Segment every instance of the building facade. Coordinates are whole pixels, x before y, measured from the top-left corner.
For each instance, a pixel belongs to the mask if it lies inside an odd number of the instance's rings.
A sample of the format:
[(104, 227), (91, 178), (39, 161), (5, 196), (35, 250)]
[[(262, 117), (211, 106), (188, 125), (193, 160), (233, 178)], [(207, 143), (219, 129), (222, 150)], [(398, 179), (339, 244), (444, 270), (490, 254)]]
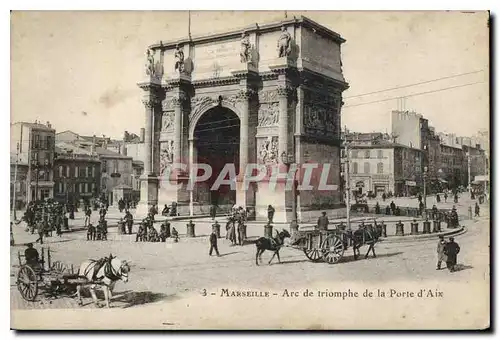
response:
[(101, 173), (100, 169), (101, 165), (98, 155), (82, 148), (77, 147), (71, 143), (58, 142), (56, 145), (56, 152), (54, 166), (54, 198), (61, 202), (74, 204), (84, 199), (96, 198), (100, 193), (100, 181)]
[(95, 151), (98, 155), (101, 165), (101, 182), (100, 187), (101, 193), (103, 193), (108, 200), (110, 205), (119, 203), (115, 201), (113, 191), (115, 188), (132, 187), (133, 181), (133, 174), (132, 157), (127, 156), (122, 154), (99, 147), (95, 147)]
[[(349, 87), (343, 78), (340, 48), (344, 40), (340, 35), (304, 17), (259, 25), (221, 34), (159, 43), (149, 46), (146, 67), (146, 79), (137, 85), (144, 91), (145, 119), (145, 142), (144, 173), (141, 184), (141, 201), (139, 211), (146, 212), (150, 205), (177, 202), (181, 213), (199, 213), (211, 204), (228, 205), (237, 204), (255, 212), (256, 218), (266, 218), (268, 204), (276, 208), (275, 221), (288, 221), (294, 218), (293, 209), (299, 213), (315, 206), (334, 207), (340, 204), (340, 114), (342, 103), (342, 92)], [(248, 163), (258, 163), (269, 169), (275, 167), (287, 168), (291, 163), (319, 162), (331, 164), (327, 183), (337, 185), (337, 189), (323, 191), (318, 188), (302, 192), (298, 196), (284, 189), (284, 182), (273, 189), (266, 178), (248, 188), (238, 185), (234, 191), (230, 185), (208, 190), (226, 163), (234, 164), (237, 173), (242, 177)], [(185, 184), (190, 165), (204, 162), (214, 169), (213, 177), (188, 192)], [(187, 168), (181, 169), (172, 168), (175, 163), (187, 164)]]
[(421, 170), (422, 166), (423, 154), (422, 150), (391, 142), (390, 136), (380, 133), (353, 133), (346, 136), (349, 146), (349, 186), (354, 194), (359, 195), (363, 194), (381, 196), (383, 193), (401, 196), (409, 196), (423, 191), (423, 176)]
[(29, 168), (27, 163), (21, 163), (18, 158), (16, 166), (16, 154), (11, 154), (10, 157), (10, 208), (12, 209), (15, 197), (16, 210), (20, 210), (24, 208), (26, 204), (27, 200), (28, 192), (28, 180), (27, 182), (28, 172)]
[(54, 182), (53, 175), (53, 168), (55, 145), (55, 130), (48, 121), (46, 124), (38, 123), (18, 122), (11, 125), (11, 153), (19, 153), (19, 162), (23, 164), (28, 164), (28, 169), (27, 180), (29, 184), (27, 191), (27, 201), (38, 200), (42, 200), (53, 197)]

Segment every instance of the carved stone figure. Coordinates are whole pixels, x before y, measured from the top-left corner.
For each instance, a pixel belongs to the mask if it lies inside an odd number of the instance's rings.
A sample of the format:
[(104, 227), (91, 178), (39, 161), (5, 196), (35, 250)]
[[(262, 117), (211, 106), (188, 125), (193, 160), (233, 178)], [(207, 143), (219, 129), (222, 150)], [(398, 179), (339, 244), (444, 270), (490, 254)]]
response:
[(146, 75), (151, 76), (155, 76), (155, 66), (154, 57), (153, 53), (151, 49), (147, 49), (146, 55), (147, 57), (147, 61), (145, 67), (145, 69)]
[(161, 151), (160, 156), (160, 175), (163, 175), (173, 162), (174, 145), (174, 141), (171, 140), (166, 142), (164, 147)]
[(258, 150), (259, 154), (259, 158), (264, 164), (268, 164), (277, 163), (278, 146), (278, 142), (277, 137), (269, 137), (266, 139), (262, 140), (259, 144), (259, 148)]
[(283, 57), (289, 56), (291, 53), (291, 37), (287, 30), (285, 26), (281, 26), (281, 34), (278, 40), (277, 46), (278, 48), (278, 53), (280, 58)]
[(258, 113), (258, 127), (274, 126), (278, 125), (279, 121), (279, 105), (278, 101), (273, 103), (264, 103), (260, 105)]
[(165, 131), (173, 127), (174, 113), (173, 111), (166, 111), (168, 112), (163, 112), (162, 121), (162, 131)]
[(180, 72), (184, 72), (185, 68), (184, 67), (184, 54), (183, 50), (181, 50), (179, 45), (176, 45), (176, 49), (174, 54), (175, 60), (176, 58), (175, 66), (175, 70), (177, 70)]
[(243, 31), (241, 41), (240, 59), (242, 63), (252, 62), (251, 61), (251, 46), (249, 38), (247, 33)]

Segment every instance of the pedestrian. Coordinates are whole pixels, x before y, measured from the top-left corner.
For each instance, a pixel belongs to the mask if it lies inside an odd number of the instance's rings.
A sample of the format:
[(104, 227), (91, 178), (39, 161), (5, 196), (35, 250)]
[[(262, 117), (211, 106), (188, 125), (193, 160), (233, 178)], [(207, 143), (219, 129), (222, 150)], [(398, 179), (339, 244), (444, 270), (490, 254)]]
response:
[(446, 260), (447, 268), (448, 268), (450, 272), (452, 272), (456, 271), (457, 257), (460, 251), (460, 249), (459, 245), (455, 242), (453, 237), (451, 237), (450, 236), (448, 244), (447, 242), (444, 249), (444, 253), (447, 257)]
[(136, 234), (136, 238), (135, 242), (139, 242), (138, 241), (142, 242), (145, 240), (145, 236), (147, 225), (144, 221), (139, 225), (139, 226), (138, 230)]
[(243, 245), (244, 239), (245, 227), (244, 222), (242, 217), (240, 215), (240, 217), (238, 221), (238, 243), (241, 247)]
[(395, 213), (396, 207), (396, 206), (394, 202), (395, 201), (391, 201), (390, 206), (391, 210), (394, 216)]
[(123, 219), (124, 218), (120, 218), (120, 219), (117, 225), (118, 233), (121, 234), (125, 234), (126, 232), (125, 227), (125, 223)]
[(164, 204), (164, 207), (162, 211), (162, 216), (168, 216), (169, 210), (169, 208), (167, 204)]
[(440, 196), (438, 192), (436, 195), (436, 202), (439, 203), (440, 203)]
[(454, 198), (454, 203), (458, 203), (458, 193), (455, 193)]
[(437, 252), (438, 258), (436, 271), (441, 269), (441, 263), (447, 261), (447, 258), (444, 252), (445, 247), (446, 245), (446, 241), (444, 240), (444, 236), (440, 235), (437, 247)]
[(167, 237), (168, 238), (169, 238), (171, 233), (170, 232), (170, 222), (166, 221), (160, 225), (160, 238), (162, 242), (165, 242)]
[(274, 207), (272, 205), (268, 205), (268, 221), (269, 223), (273, 223), (273, 219), (275, 211)]
[(448, 196), (448, 195), (446, 191), (444, 194), (444, 198), (446, 204)]
[(128, 231), (128, 234), (132, 234), (132, 230), (133, 222), (134, 222), (132, 214), (127, 210), (125, 216), (126, 223)]
[(233, 218), (233, 222), (231, 224), (229, 232), (229, 240), (231, 241), (231, 245), (236, 245), (236, 230), (235, 221)]
[(209, 242), (210, 240), (210, 247), (209, 256), (212, 256), (213, 249), (216, 253), (219, 258), (220, 256), (217, 244), (217, 235), (214, 229), (212, 232), (210, 235)]
[(387, 197), (385, 193), (385, 191), (382, 195), (383, 202), (385, 202), (385, 201)]
[(326, 231), (328, 228), (329, 221), (327, 215), (326, 217), (326, 212), (322, 212), (322, 216), (319, 217), (317, 223), (318, 229), (321, 231)]
[(40, 240), (40, 244), (43, 244), (43, 237), (45, 233), (44, 228), (44, 223), (43, 221), (39, 221), (37, 225), (37, 229), (39, 237), (35, 242), (39, 242)]
[(476, 201), (475, 206), (475, 217), (479, 217), (480, 215), (480, 208), (478, 203)]
[(177, 243), (179, 240), (179, 236), (178, 232), (174, 226), (172, 229), (172, 238), (173, 238), (175, 243)]
[(216, 216), (216, 212), (217, 208), (216, 208), (215, 204), (212, 204), (210, 208), (210, 215), (212, 220), (215, 220)]
[(84, 226), (87, 226), (90, 222), (92, 211), (90, 208), (85, 211), (85, 217)]
[(421, 201), (420, 200), (419, 207), (419, 213), (422, 217), (423, 216), (424, 206), (423, 202)]
[[(375, 208), (375, 214), (380, 214), (380, 206), (377, 200)], [(385, 199), (384, 200), (385, 202)]]
[(421, 202), (422, 202), (422, 196), (420, 192), (418, 195), (418, 201)]
[(15, 244), (13, 232), (13, 227), (12, 229), (13, 223), (14, 222), (10, 222), (10, 246), (14, 246)]

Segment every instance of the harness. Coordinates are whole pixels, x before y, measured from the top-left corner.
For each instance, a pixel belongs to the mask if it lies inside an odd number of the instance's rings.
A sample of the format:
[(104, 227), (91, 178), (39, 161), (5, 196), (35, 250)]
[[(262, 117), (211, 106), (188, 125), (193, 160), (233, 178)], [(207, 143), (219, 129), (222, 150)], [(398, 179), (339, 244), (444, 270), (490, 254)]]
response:
[[(112, 258), (105, 257), (98, 260), (90, 260), (90, 262), (84, 271), (84, 275), (86, 278), (91, 269), (89, 268), (94, 265), (92, 274), (91, 281), (102, 281), (105, 277), (112, 281), (116, 281), (121, 279), (123, 275), (118, 272), (114, 271), (114, 269), (111, 263)], [(103, 275), (98, 277), (97, 274), (103, 267), (104, 271)]]

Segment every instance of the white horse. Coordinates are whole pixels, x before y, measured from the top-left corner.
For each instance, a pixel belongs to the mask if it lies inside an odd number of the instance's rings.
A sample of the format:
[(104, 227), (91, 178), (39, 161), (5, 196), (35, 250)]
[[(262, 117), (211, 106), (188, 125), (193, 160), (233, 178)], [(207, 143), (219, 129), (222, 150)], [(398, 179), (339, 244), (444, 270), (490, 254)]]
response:
[(95, 305), (101, 307), (97, 300), (95, 289), (97, 285), (103, 286), (104, 295), (107, 308), (110, 308), (110, 301), (112, 297), (112, 291), (117, 280), (121, 280), (124, 282), (128, 282), (128, 275), (130, 271), (130, 267), (128, 262), (114, 257), (110, 254), (109, 258), (104, 258), (100, 260), (87, 260), (81, 264), (78, 274), (79, 277), (83, 277), (87, 279), (89, 283), (78, 285), (77, 289), (78, 304), (82, 306), (81, 291), (82, 286), (90, 286), (90, 292)]

